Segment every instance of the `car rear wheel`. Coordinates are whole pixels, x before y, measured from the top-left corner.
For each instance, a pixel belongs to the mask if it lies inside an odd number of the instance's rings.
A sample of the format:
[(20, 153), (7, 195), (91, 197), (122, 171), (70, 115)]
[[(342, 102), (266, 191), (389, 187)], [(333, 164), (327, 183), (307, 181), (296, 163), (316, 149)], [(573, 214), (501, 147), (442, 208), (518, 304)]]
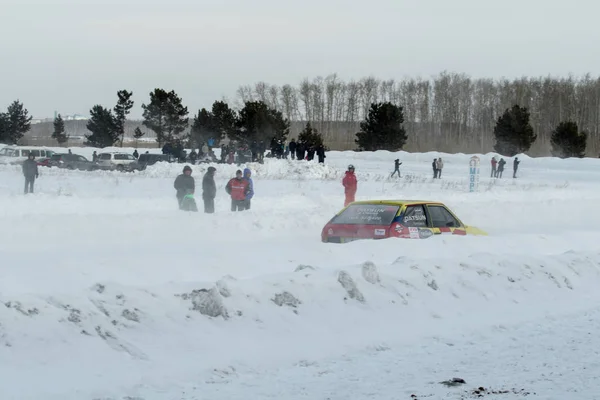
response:
[(117, 165), (116, 167), (117, 171), (123, 172), (122, 171), (124, 170), (124, 166), (122, 165)]

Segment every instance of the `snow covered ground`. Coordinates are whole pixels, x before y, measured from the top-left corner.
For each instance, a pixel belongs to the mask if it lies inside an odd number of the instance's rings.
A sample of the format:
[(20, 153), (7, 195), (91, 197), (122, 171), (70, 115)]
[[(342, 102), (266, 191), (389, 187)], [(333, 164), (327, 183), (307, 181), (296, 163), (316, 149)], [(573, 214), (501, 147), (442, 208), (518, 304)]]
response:
[[(0, 399), (410, 399), (474, 399), (477, 386), (506, 393), (481, 392), (489, 398), (596, 399), (599, 392), (600, 264), (600, 160), (570, 160), (522, 158), (519, 179), (512, 179), (511, 162), (503, 180), (489, 180), (489, 156), (483, 156), (480, 191), (467, 193), (469, 155), (442, 155), (446, 165), (441, 180), (431, 180), (431, 161), (440, 154), (330, 152), (324, 166), (306, 162), (269, 160), (263, 165), (253, 165), (256, 195), (251, 212), (231, 214), (224, 186), (238, 166), (218, 165), (216, 215), (178, 212), (172, 184), (182, 164), (156, 166), (139, 173), (89, 172), (43, 169), (34, 195), (22, 196), (23, 181), (17, 166), (0, 166), (0, 380)], [(320, 229), (343, 204), (341, 177), (348, 163), (356, 165), (359, 182), (358, 199), (420, 198), (444, 201), (465, 222), (488, 231), (488, 237), (435, 237), (425, 240), (360, 241), (342, 245), (320, 243)], [(403, 179), (388, 179), (396, 157), (401, 157)], [(466, 380), (466, 385), (450, 388), (438, 383), (456, 376)], [(198, 186), (206, 166), (193, 167)], [(90, 149), (72, 151), (89, 157)]]

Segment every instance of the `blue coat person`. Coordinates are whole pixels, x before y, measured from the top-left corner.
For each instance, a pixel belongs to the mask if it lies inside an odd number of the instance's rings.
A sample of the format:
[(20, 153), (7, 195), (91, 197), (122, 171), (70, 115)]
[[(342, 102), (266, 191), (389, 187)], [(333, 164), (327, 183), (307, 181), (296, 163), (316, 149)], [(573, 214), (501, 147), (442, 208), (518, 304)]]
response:
[(254, 190), (253, 181), (251, 177), (251, 171), (249, 168), (245, 168), (243, 172), (243, 177), (248, 181), (249, 185), (249, 190), (246, 196), (246, 209), (250, 209), (251, 205), (251, 199), (253, 198), (254, 194)]

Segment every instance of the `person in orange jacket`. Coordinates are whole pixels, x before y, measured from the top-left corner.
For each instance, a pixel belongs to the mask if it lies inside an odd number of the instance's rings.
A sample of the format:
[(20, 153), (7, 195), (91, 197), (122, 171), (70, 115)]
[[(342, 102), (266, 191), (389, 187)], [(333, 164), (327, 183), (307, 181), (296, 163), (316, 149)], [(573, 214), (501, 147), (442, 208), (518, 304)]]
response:
[(344, 205), (345, 207), (350, 203), (355, 201), (355, 196), (357, 189), (357, 179), (355, 173), (355, 169), (353, 165), (349, 165), (342, 183), (345, 189), (345, 201)]

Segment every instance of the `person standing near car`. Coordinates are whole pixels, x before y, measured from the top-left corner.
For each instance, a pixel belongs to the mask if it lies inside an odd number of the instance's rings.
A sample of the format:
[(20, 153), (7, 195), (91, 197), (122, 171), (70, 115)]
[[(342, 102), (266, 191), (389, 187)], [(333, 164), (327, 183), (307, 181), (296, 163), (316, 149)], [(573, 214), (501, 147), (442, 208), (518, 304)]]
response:
[(192, 170), (190, 166), (186, 165), (183, 169), (183, 173), (179, 175), (176, 179), (174, 183), (174, 187), (176, 190), (176, 197), (178, 201), (179, 207), (181, 209), (183, 197), (187, 194), (193, 194), (195, 191), (195, 181), (191, 174), (192, 174)]
[(254, 196), (254, 192), (253, 181), (251, 177), (251, 171), (249, 168), (245, 168), (243, 172), (243, 176), (246, 181), (247, 181), (249, 186), (249, 190), (247, 194), (246, 193), (245, 205), (245, 209), (248, 210), (251, 208), (251, 200)]
[(249, 182), (243, 178), (242, 171), (238, 169), (236, 172), (236, 177), (231, 179), (227, 184), (225, 188), (226, 192), (231, 196), (231, 211), (241, 211), (245, 210), (246, 202), (246, 197), (249, 191)]
[(28, 159), (23, 162), (22, 168), (25, 179), (24, 194), (33, 193), (34, 191), (34, 185), (35, 179), (39, 177), (39, 175), (37, 163), (34, 159), (34, 155), (31, 151), (28, 156)]
[(214, 180), (214, 176), (216, 172), (216, 168), (211, 166), (208, 169), (203, 178), (202, 186), (203, 192), (202, 196), (204, 203), (204, 213), (214, 213), (214, 200), (216, 196), (216, 185)]
[(345, 198), (344, 207), (351, 203), (355, 201), (355, 195), (357, 191), (357, 179), (355, 173), (355, 168), (353, 165), (349, 165), (342, 183), (344, 187), (345, 193)]

